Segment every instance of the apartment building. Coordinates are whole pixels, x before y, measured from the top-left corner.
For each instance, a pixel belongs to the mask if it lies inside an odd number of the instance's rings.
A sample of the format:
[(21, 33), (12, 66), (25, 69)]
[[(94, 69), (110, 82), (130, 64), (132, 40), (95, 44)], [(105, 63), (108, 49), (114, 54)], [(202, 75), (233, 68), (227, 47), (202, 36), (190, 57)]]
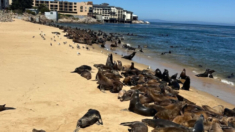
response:
[(60, 1), (56, 0), (52, 1), (46, 0), (48, 1), (44, 0), (34, 0), (33, 5), (35, 7), (39, 6), (41, 4), (45, 4), (49, 9), (49, 10), (53, 11), (57, 11), (61, 13), (75, 15), (87, 16), (89, 12), (92, 12), (92, 9), (91, 11), (93, 4), (93, 2), (76, 2)]
[(98, 5), (94, 4), (92, 10), (94, 11), (91, 13), (89, 13), (90, 16), (95, 17), (98, 15), (101, 15), (104, 21), (107, 22), (111, 22), (118, 23), (116, 22), (125, 23), (132, 23), (132, 18), (133, 12), (125, 10), (122, 8), (113, 6), (109, 6), (109, 4), (105, 3)]

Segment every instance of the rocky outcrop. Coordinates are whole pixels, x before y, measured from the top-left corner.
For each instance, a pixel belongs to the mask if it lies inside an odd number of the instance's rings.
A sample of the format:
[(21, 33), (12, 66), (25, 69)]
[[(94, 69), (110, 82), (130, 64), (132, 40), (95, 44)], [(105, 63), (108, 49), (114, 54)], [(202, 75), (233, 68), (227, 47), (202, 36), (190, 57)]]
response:
[(59, 19), (58, 22), (61, 23), (81, 23), (90, 24), (95, 23), (99, 23), (96, 19), (89, 17), (83, 17), (85, 18), (77, 19), (67, 18)]

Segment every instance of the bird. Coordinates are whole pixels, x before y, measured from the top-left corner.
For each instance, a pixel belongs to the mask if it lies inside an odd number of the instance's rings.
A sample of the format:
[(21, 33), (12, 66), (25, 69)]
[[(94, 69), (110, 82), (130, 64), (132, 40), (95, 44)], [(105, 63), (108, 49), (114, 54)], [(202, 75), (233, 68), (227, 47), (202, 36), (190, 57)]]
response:
[(57, 44), (60, 45), (60, 43)]
[(103, 53), (103, 51), (100, 52)]
[(77, 51), (77, 55), (80, 55), (79, 51), (78, 53)]
[(50, 43), (50, 46), (52, 46), (52, 43)]
[(90, 48), (86, 47), (87, 50), (90, 50), (88, 49)]
[(33, 38), (35, 37), (34, 35)]

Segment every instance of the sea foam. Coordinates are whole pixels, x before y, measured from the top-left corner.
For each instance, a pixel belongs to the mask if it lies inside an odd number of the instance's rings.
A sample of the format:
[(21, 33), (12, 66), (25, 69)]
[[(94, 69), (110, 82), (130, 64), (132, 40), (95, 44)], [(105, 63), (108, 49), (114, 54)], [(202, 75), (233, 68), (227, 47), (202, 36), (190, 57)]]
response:
[(227, 84), (234, 86), (234, 83), (224, 79), (222, 79), (221, 82)]

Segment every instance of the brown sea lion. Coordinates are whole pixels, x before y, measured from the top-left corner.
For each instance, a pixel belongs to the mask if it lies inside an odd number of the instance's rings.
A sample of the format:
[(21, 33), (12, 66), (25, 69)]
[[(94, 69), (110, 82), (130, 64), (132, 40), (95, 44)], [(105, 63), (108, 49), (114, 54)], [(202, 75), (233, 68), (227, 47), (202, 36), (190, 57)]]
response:
[(106, 63), (106, 66), (111, 68), (112, 69), (114, 65), (113, 60), (113, 55), (110, 53), (108, 56)]
[(119, 71), (122, 70), (122, 62), (119, 60), (117, 60), (118, 64), (117, 65)]
[(86, 65), (81, 65), (83, 66), (78, 67), (72, 72), (70, 73), (76, 73), (80, 74), (85, 71), (91, 71), (92, 69), (90, 66)]
[(131, 59), (135, 56), (136, 52), (133, 52), (132, 54), (125, 56), (122, 57), (122, 58), (130, 60), (133, 60)]
[(181, 80), (182, 79), (186, 79), (186, 70), (184, 68), (180, 75)]
[(212, 127), (209, 132), (223, 132), (222, 128), (221, 127), (218, 123), (213, 123)]
[(137, 90), (133, 93), (132, 97), (133, 96), (130, 102), (128, 110), (135, 113), (145, 116), (153, 116), (158, 112), (154, 109), (145, 107), (140, 103), (139, 95), (139, 91)]
[(213, 107), (213, 110), (217, 111), (215, 112), (221, 114), (222, 115), (224, 111), (224, 106), (220, 105)]
[(207, 105), (202, 105), (202, 108), (207, 111), (220, 115), (222, 115), (222, 113), (219, 113), (215, 110), (209, 106)]
[(45, 132), (47, 131), (41, 130), (33, 129), (32, 132)]
[(180, 115), (174, 118), (172, 122), (183, 125), (185, 123), (193, 119), (191, 113), (186, 113), (182, 115)]
[(94, 109), (89, 109), (87, 113), (81, 118), (78, 120), (76, 128), (74, 132), (78, 132), (80, 128), (85, 128), (94, 124), (97, 123), (100, 125), (103, 125), (103, 122), (99, 111)]
[(190, 129), (179, 127), (167, 127), (165, 128), (156, 128), (153, 130), (151, 131), (154, 132), (193, 132), (189, 130)]
[(132, 129), (128, 129), (129, 132), (148, 132), (148, 128), (144, 123), (137, 121), (133, 122), (126, 122), (119, 124), (124, 126), (128, 126)]
[(235, 111), (231, 110), (227, 108), (225, 108), (224, 111), (223, 115), (225, 116), (232, 117), (230, 116), (235, 116)]

